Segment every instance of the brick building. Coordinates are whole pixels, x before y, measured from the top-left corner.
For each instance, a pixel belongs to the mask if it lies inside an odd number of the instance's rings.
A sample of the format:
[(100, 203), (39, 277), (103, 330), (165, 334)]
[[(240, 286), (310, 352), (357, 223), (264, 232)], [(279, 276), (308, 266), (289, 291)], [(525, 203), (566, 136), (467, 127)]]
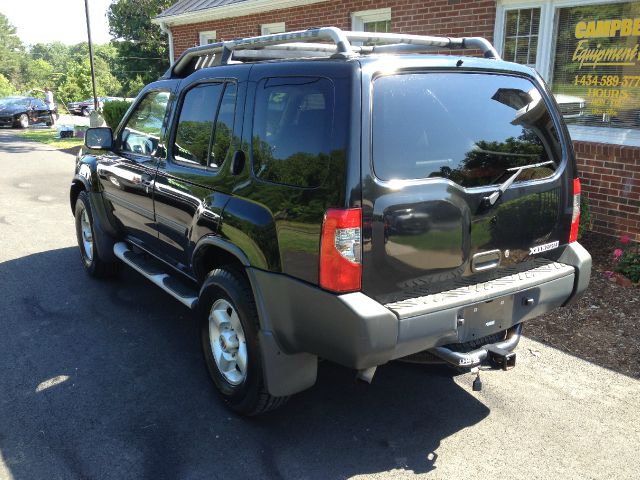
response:
[(181, 0), (152, 20), (168, 34), (171, 58), (175, 59), (188, 47), (235, 38), (306, 29), (313, 26), (334, 26), (349, 30), (404, 33), (447, 36), (483, 36), (492, 41), (504, 59), (530, 65), (536, 68), (550, 85), (568, 124), (573, 139), (585, 196), (589, 199), (595, 231), (611, 235), (627, 234), (640, 242), (640, 3), (620, 0), (247, 0)]

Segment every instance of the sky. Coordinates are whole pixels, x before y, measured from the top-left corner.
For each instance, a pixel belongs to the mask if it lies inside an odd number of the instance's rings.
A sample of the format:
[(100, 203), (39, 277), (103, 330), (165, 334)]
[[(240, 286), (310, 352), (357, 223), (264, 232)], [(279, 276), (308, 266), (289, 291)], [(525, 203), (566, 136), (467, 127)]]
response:
[[(87, 41), (87, 35), (84, 0), (0, 0), (0, 12), (8, 17), (10, 23), (17, 28), (17, 34), (24, 44), (47, 43), (57, 41), (70, 45)], [(108, 43), (111, 38), (108, 31), (108, 22), (106, 16), (106, 11), (113, 0), (89, 0), (89, 6), (92, 40), (96, 44)]]

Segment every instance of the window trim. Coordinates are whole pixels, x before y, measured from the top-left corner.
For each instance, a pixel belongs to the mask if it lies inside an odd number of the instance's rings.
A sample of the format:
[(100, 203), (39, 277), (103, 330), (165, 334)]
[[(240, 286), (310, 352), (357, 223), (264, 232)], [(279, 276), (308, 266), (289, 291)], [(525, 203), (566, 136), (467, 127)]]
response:
[(282, 33), (286, 32), (286, 27), (285, 22), (277, 22), (273, 23), (261, 24), (261, 35), (266, 35), (273, 34)]
[(212, 30), (208, 31), (200, 31), (199, 34), (199, 44), (200, 46), (208, 44), (208, 40), (213, 40), (214, 42), (217, 41), (217, 37), (216, 30)]
[[(540, 8), (540, 20), (535, 68), (552, 89), (551, 80), (552, 56), (555, 45), (554, 33), (556, 29), (558, 10), (562, 8), (595, 5), (607, 5), (621, 3), (630, 3), (631, 0), (497, 0), (496, 15), (494, 29), (494, 45), (499, 54), (503, 56), (506, 12), (510, 10), (533, 8)], [(631, 146), (640, 146), (640, 130), (616, 128), (601, 126), (585, 126), (567, 125), (573, 140)]]
[[(228, 84), (234, 83), (238, 96), (238, 83), (236, 79), (232, 78), (216, 78), (214, 79), (206, 79), (195, 82), (182, 91), (176, 102), (174, 120), (169, 132), (167, 143), (167, 161), (174, 165), (184, 168), (189, 168), (200, 171), (205, 171), (215, 175), (221, 171), (224, 162), (217, 167), (212, 167), (208, 164), (204, 165), (186, 162), (176, 159), (173, 153), (173, 146), (174, 146), (183, 106), (186, 95), (193, 89), (203, 85), (222, 84), (223, 88), (217, 105), (210, 137), (208, 151), (208, 158), (214, 141), (217, 120), (224, 95)], [(234, 119), (231, 132), (235, 132), (238, 105), (236, 100), (234, 112)]]
[(367, 10), (352, 12), (351, 15), (351, 27), (353, 31), (364, 31), (364, 25), (365, 23), (381, 21), (391, 21), (391, 10), (390, 6), (385, 8)]

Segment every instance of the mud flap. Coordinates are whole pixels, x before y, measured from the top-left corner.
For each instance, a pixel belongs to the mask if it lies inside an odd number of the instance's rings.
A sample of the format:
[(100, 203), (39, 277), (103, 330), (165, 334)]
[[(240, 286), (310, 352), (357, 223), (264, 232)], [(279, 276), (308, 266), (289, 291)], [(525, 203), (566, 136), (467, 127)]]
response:
[(260, 330), (259, 335), (259, 340), (261, 348), (263, 370), (266, 386), (270, 396), (288, 396), (302, 391), (314, 385), (317, 377), (317, 356), (306, 353), (286, 354), (280, 350), (272, 332)]

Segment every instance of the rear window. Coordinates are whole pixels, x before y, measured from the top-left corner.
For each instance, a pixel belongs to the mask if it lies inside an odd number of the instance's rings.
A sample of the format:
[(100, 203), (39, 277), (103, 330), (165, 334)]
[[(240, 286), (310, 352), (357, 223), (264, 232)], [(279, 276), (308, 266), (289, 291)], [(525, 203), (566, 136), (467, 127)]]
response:
[(374, 170), (377, 177), (383, 180), (419, 179), (433, 177), (447, 178), (465, 187), (481, 186), (499, 183), (512, 174), (517, 167), (545, 163), (545, 165), (523, 170), (517, 181), (523, 181), (547, 177), (553, 174), (561, 160), (561, 148), (555, 127), (545, 104), (533, 83), (523, 78), (503, 75), (458, 73), (431, 73), (427, 74), (403, 74), (380, 77), (374, 82), (372, 120), (372, 153)]

